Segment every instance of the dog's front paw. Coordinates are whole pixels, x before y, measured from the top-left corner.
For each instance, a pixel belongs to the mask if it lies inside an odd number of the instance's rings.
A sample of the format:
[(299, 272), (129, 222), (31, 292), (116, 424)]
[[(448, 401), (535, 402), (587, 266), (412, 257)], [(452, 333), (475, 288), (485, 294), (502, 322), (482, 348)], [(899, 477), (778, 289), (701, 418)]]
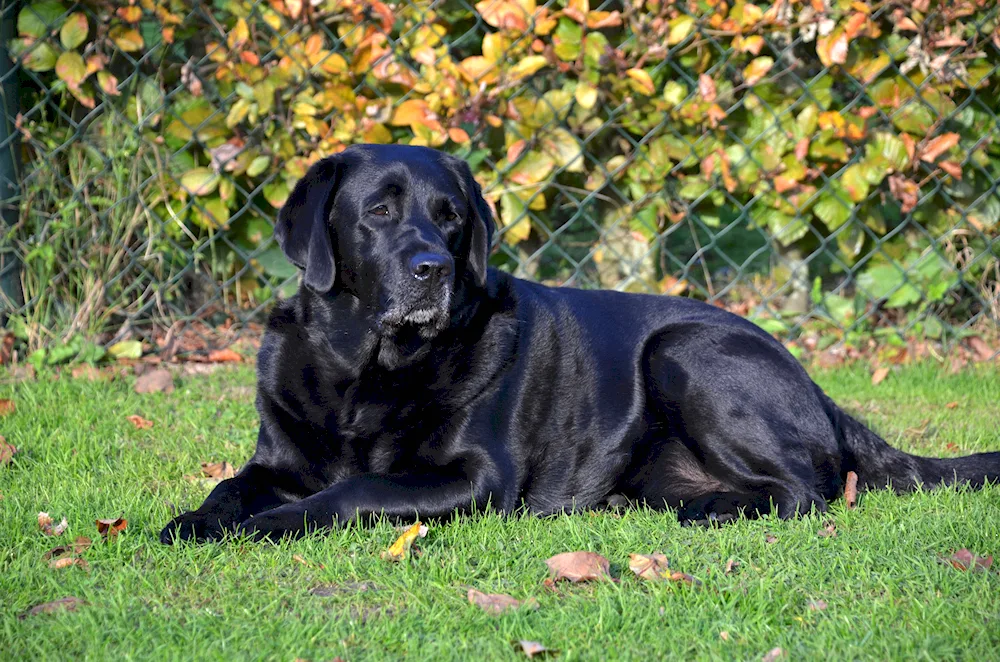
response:
[(193, 540), (200, 542), (221, 539), (228, 529), (223, 524), (217, 514), (199, 514), (195, 512), (187, 512), (171, 520), (160, 533), (160, 541), (164, 544), (172, 544), (177, 541), (186, 540)]

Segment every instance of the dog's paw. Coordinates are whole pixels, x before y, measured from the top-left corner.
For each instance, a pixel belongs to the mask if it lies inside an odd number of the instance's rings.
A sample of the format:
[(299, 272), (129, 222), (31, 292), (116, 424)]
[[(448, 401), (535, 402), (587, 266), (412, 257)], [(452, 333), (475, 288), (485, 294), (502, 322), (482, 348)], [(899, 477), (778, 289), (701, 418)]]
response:
[(202, 542), (220, 539), (226, 533), (227, 528), (223, 526), (218, 515), (206, 514), (200, 514), (193, 512), (187, 512), (171, 520), (163, 529), (160, 534), (160, 542), (168, 545), (181, 540), (194, 540), (198, 542)]

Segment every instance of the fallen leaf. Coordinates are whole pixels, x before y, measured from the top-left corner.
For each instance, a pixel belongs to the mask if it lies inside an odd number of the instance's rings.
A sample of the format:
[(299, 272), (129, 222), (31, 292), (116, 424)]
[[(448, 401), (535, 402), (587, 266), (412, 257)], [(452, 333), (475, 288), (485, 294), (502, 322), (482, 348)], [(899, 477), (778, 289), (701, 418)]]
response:
[(18, 451), (16, 447), (8, 443), (4, 437), (0, 434), (0, 466), (4, 466), (10, 463), (13, 457)]
[(884, 366), (875, 370), (872, 376), (871, 381), (872, 385), (879, 385), (888, 376), (890, 369)]
[(307, 567), (314, 568), (325, 569), (324, 564), (311, 562), (307, 560), (299, 554), (294, 554), (292, 558), (295, 561)]
[(653, 581), (660, 580), (681, 581), (695, 585), (700, 585), (701, 581), (684, 573), (671, 570), (668, 565), (668, 558), (659, 552), (651, 555), (630, 554), (629, 568), (640, 578)]
[(13, 346), (15, 342), (15, 337), (13, 333), (9, 332), (4, 337), (2, 343), (0, 343), (0, 365), (6, 366), (10, 361), (13, 351)]
[(777, 537), (771, 534), (766, 534), (766, 535), (765, 539), (766, 543), (771, 544), (775, 543), (779, 540), (778, 539)]
[(148, 429), (153, 427), (153, 422), (143, 418), (138, 415), (131, 415), (126, 418), (137, 429)]
[(728, 631), (720, 631), (719, 635), (722, 640), (725, 641), (729, 641), (730, 636)]
[(166, 393), (171, 393), (174, 389), (173, 379), (171, 373), (166, 369), (161, 368), (143, 373), (136, 381), (134, 389), (136, 393), (140, 394), (161, 392)]
[(808, 608), (813, 611), (822, 611), (826, 609), (828, 605), (824, 600), (810, 600), (808, 603)]
[(74, 611), (80, 606), (88, 604), (84, 601), (75, 597), (69, 596), (53, 601), (37, 605), (33, 607), (26, 612), (21, 614), (19, 618), (23, 619), (29, 616), (33, 616), (41, 614), (47, 614), (57, 612), (62, 610), (69, 611)]
[(97, 381), (110, 379), (111, 375), (100, 370), (89, 364), (82, 364), (73, 367), (71, 371), (72, 378), (77, 379), (85, 379), (89, 381)]
[(858, 475), (852, 471), (848, 471), (846, 478), (844, 496), (848, 509), (852, 509), (856, 506), (858, 495), (858, 491), (857, 487), (858, 481)]
[(958, 570), (965, 571), (982, 571), (989, 570), (993, 561), (992, 555), (987, 557), (980, 557), (972, 553), (967, 549), (963, 548), (946, 558), (942, 557), (943, 560), (949, 563)]
[(520, 608), (523, 605), (530, 608), (538, 608), (538, 602), (532, 599), (522, 602), (510, 596), (502, 594), (485, 594), (471, 587), (468, 591), (467, 598), (470, 603), (479, 607), (488, 613), (499, 615), (506, 611)]
[(969, 344), (976, 354), (978, 360), (983, 361), (990, 360), (994, 355), (994, 351), (983, 339), (978, 336), (972, 336), (967, 339)]
[(959, 452), (961, 450), (960, 447), (952, 442), (946, 442), (945, 448), (948, 452), (955, 453)]
[(725, 568), (725, 574), (730, 574), (739, 567), (740, 563), (731, 557), (727, 562)]
[(0, 399), (0, 417), (6, 416), (14, 412), (16, 408), (14, 401), (9, 399)]
[(585, 551), (560, 553), (546, 560), (553, 581), (564, 579), (575, 582), (603, 579), (611, 579), (609, 572), (609, 563), (607, 559), (596, 553)]
[(407, 557), (414, 542), (418, 537), (425, 537), (429, 528), (418, 521), (417, 521), (402, 534), (386, 551), (381, 554), (381, 558), (392, 561), (401, 561)]
[(233, 465), (225, 461), (216, 463), (201, 463), (201, 470), (205, 477), (223, 480), (232, 478), (237, 474)]
[(556, 653), (556, 651), (548, 648), (537, 642), (526, 640), (520, 640), (518, 643), (522, 651), (529, 659), (534, 657), (536, 655), (546, 655)]
[(784, 656), (785, 654), (782, 648), (778, 647), (775, 647), (762, 657), (762, 662), (773, 662)]
[(231, 349), (228, 348), (224, 349), (211, 351), (208, 355), (208, 360), (213, 363), (230, 362), (242, 362), (243, 358), (240, 354)]
[(91, 540), (83, 536), (78, 536), (72, 545), (60, 545), (53, 548), (46, 552), (43, 556), (43, 560), (48, 560), (54, 558), (58, 558), (67, 554), (73, 553), (80, 554), (91, 546)]
[(827, 521), (822, 529), (817, 532), (817, 535), (821, 537), (836, 537), (837, 535), (836, 527), (835, 522), (831, 521)]
[(945, 407), (948, 409), (954, 409), (958, 407), (959, 406), (959, 402), (958, 401), (954, 401), (946, 404)]
[(47, 536), (59, 536), (65, 531), (68, 526), (67, 519), (64, 517), (58, 525), (53, 526), (54, 519), (46, 512), (39, 512), (37, 517), (40, 530)]
[(107, 538), (113, 537), (122, 531), (127, 527), (127, 520), (120, 517), (115, 519), (97, 519), (95, 521), (99, 534)]
[(73, 555), (68, 556), (64, 556), (50, 561), (49, 566), (52, 569), (61, 569), (74, 566), (79, 566), (85, 568), (89, 566), (83, 558)]

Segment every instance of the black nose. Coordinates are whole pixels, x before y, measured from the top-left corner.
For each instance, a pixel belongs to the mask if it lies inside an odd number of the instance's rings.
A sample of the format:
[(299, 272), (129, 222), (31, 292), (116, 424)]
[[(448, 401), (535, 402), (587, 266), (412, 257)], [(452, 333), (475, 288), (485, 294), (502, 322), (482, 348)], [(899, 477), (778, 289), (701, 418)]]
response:
[(432, 253), (419, 253), (410, 259), (410, 265), (411, 271), (414, 277), (419, 280), (440, 279), (447, 276), (451, 273), (452, 265), (452, 259), (448, 256)]

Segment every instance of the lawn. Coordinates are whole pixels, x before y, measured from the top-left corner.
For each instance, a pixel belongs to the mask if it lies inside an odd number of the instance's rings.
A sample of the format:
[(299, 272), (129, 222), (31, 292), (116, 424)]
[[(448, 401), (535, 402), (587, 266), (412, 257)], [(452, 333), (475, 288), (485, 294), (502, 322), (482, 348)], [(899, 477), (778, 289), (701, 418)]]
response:
[[(256, 431), (251, 369), (243, 368), (180, 378), (175, 393), (136, 395), (129, 379), (103, 383), (42, 376), (36, 381), (0, 385), (0, 397), (14, 400), (16, 410), (0, 419), (0, 434), (21, 451), (0, 473), (0, 659), (335, 659), (526, 659), (511, 643), (531, 639), (558, 651), (558, 660), (759, 659), (778, 646), (788, 659), (997, 659), (1000, 648), (1000, 575), (996, 572), (961, 572), (938, 558), (964, 547), (984, 556), (1000, 551), (1000, 487), (977, 492), (949, 489), (899, 496), (883, 492), (867, 493), (853, 511), (836, 501), (827, 517), (743, 521), (716, 529), (681, 528), (672, 514), (646, 510), (505, 519), (486, 514), (431, 526), (414, 559), (392, 564), (379, 557), (399, 534), (389, 523), (278, 543), (162, 546), (156, 537), (174, 508), (197, 507), (212, 487), (193, 477), (203, 461), (244, 462), (252, 452)], [(816, 374), (817, 379), (846, 409), (868, 421), (891, 442), (912, 452), (943, 455), (1000, 449), (1000, 373), (983, 367), (954, 376), (924, 364), (900, 369), (876, 387), (863, 367)], [(545, 586), (547, 557), (572, 550), (591, 550), (607, 557), (617, 581)], [(629, 553), (665, 553), (672, 567), (701, 579), (702, 585), (638, 580), (628, 569)], [(468, 588), (537, 600), (539, 607), (491, 616), (466, 600)], [(95, 541), (82, 555), (89, 566), (51, 569), (45, 551), (83, 535)], [(76, 610), (26, 616), (30, 607), (70, 595), (85, 601)], [(36, 523), (39, 510), (69, 521), (68, 530), (58, 538), (44, 536)], [(129, 522), (122, 533), (102, 543), (94, 519), (122, 516)], [(138, 429), (126, 419), (131, 414), (153, 421), (153, 428)], [(828, 518), (835, 523), (836, 536), (820, 536)], [(729, 558), (739, 564), (726, 573)]]

